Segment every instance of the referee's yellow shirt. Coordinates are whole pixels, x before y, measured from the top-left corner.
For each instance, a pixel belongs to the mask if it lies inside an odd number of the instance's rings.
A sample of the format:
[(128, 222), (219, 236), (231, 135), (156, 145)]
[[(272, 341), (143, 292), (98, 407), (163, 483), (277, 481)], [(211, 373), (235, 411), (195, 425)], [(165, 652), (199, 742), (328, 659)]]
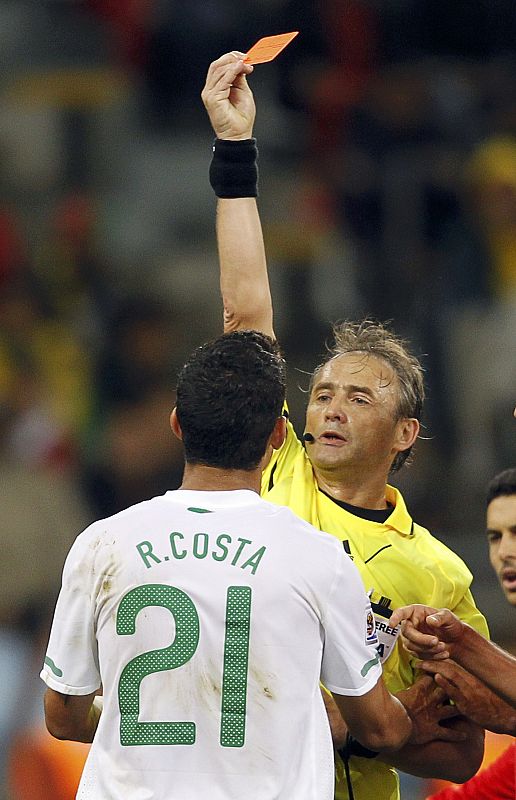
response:
[[(280, 450), (275, 451), (262, 477), (262, 495), (270, 501), (288, 506), (298, 515), (316, 527), (341, 539), (361, 574), (366, 591), (370, 594), (377, 625), (380, 652), (386, 684), (392, 693), (411, 686), (417, 674), (411, 658), (386, 624), (392, 610), (406, 604), (421, 603), (436, 607), (448, 607), (486, 637), (488, 633), (486, 620), (476, 607), (470, 589), (472, 575), (462, 560), (424, 528), (414, 523), (407, 510), (401, 494), (395, 487), (387, 486), (386, 499), (394, 507), (386, 522), (375, 522), (356, 516), (338, 505), (320, 490), (304, 447), (288, 421), (286, 441)], [(399, 778), (394, 769), (377, 760), (353, 757), (350, 761), (354, 800), (399, 800)], [(337, 756), (336, 771), (336, 800), (347, 800), (348, 796), (342, 761)]]

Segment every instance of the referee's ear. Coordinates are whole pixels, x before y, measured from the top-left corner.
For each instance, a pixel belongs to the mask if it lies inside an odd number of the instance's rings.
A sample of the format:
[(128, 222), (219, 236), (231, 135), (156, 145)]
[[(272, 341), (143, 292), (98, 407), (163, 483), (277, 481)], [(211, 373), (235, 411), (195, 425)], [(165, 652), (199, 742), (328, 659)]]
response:
[(170, 418), (170, 425), (173, 432), (176, 437), (177, 437), (181, 442), (183, 438), (182, 431), (177, 415), (177, 407), (174, 407), (171, 413)]
[(420, 425), (417, 419), (413, 418), (402, 418), (397, 422), (394, 446), (394, 452), (400, 452), (406, 450), (413, 446), (419, 433)]

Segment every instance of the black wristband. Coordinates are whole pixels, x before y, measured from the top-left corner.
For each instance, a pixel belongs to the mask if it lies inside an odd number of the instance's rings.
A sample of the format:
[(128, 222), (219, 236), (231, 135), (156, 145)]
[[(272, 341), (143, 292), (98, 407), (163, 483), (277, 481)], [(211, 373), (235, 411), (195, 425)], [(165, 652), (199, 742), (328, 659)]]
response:
[(337, 751), (340, 756), (344, 761), (348, 760), (351, 756), (356, 756), (369, 759), (375, 758), (379, 752), (371, 750), (360, 744), (352, 735), (348, 733), (345, 746)]
[(217, 197), (222, 198), (258, 197), (258, 171), (257, 162), (258, 152), (255, 138), (243, 140), (227, 140), (215, 139), (213, 146), (213, 155), (209, 172), (210, 183)]

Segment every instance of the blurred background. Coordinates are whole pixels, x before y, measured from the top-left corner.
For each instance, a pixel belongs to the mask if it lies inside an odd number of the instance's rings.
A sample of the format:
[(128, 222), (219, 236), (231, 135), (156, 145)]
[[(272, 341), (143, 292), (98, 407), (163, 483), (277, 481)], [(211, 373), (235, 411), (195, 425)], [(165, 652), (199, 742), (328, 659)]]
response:
[[(255, 131), (260, 149), (260, 198), (276, 313), (276, 330), (290, 365), (290, 406), (301, 431), (308, 374), (324, 355), (332, 321), (369, 315), (392, 322), (424, 362), (428, 393), (424, 433), (412, 465), (395, 478), (415, 519), (458, 552), (474, 572), (474, 593), (498, 643), (516, 650), (515, 624), (488, 563), (484, 531), (484, 488), (494, 473), (516, 463), (516, 232), (516, 5), (511, 0), (327, 0), (2, 0), (0, 7), (0, 529), (1, 800), (69, 800), (85, 746), (55, 743), (43, 732), (39, 671), (64, 558), (75, 536), (91, 521), (180, 484), (183, 458), (168, 426), (177, 369), (193, 347), (222, 330), (214, 224), (215, 201), (207, 179), (213, 135), (199, 97), (209, 62), (230, 49), (247, 50), (260, 36), (298, 29), (301, 34), (275, 62), (257, 67), (251, 78), (258, 109)], [(406, 778), (403, 798), (425, 797), (429, 786)]]

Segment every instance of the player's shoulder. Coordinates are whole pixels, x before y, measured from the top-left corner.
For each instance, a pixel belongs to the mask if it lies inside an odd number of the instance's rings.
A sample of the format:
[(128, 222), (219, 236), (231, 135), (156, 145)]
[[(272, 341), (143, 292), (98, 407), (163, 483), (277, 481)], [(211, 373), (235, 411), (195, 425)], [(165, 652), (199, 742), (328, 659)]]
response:
[(95, 520), (88, 525), (79, 535), (76, 540), (76, 543), (83, 543), (93, 539), (100, 539), (108, 537), (118, 530), (125, 529), (128, 523), (131, 519), (140, 519), (146, 516), (151, 516), (159, 510), (165, 502), (165, 495), (160, 495), (127, 507), (109, 516)]
[(285, 505), (271, 502), (267, 499), (262, 497), (260, 500), (262, 507), (269, 514), (274, 517), (284, 532), (296, 537), (301, 537), (303, 541), (303, 547), (316, 550), (323, 547), (329, 551), (340, 552), (342, 549), (342, 542), (332, 535), (315, 527), (310, 523), (299, 517), (292, 509)]

